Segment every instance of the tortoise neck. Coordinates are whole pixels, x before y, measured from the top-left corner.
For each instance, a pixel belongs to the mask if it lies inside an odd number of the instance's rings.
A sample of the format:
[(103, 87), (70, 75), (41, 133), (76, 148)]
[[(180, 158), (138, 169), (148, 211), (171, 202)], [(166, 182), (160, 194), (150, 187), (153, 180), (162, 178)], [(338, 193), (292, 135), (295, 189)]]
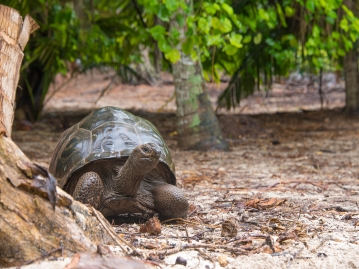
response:
[(120, 168), (117, 174), (113, 179), (112, 184), (112, 188), (115, 193), (120, 195), (129, 196), (135, 197), (137, 193), (142, 181), (146, 176), (154, 167), (147, 167), (141, 164), (131, 155), (123, 166), (124, 167)]

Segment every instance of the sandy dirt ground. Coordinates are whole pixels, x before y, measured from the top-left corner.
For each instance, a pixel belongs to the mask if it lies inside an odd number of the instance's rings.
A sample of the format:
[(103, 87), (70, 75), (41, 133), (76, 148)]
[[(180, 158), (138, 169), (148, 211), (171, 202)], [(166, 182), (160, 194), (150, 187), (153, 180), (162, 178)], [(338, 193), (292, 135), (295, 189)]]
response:
[[(285, 83), (278, 84), (267, 94), (260, 92), (244, 100), (239, 108), (230, 112), (219, 110), (219, 120), (225, 137), (231, 148), (231, 152), (210, 152), (182, 151), (177, 148), (175, 126), (175, 101), (170, 101), (159, 113), (158, 111), (173, 95), (174, 87), (168, 74), (163, 75), (162, 85), (157, 87), (124, 85), (115, 82), (106, 90), (112, 80), (111, 74), (95, 73), (76, 79), (57, 91), (61, 78), (52, 90), (53, 96), (48, 102), (42, 119), (31, 128), (22, 123), (15, 124), (13, 139), (34, 162), (47, 166), (61, 132), (83, 117), (89, 111), (97, 107), (113, 105), (129, 110), (152, 121), (159, 129), (169, 146), (176, 165), (176, 174), (179, 186), (183, 188), (190, 202), (190, 210), (187, 219), (162, 224), (161, 235), (151, 235), (140, 232), (141, 219), (125, 223), (116, 222), (115, 230), (136, 248), (147, 253), (148, 268), (353, 268), (359, 268), (359, 117), (350, 118), (340, 113), (344, 103), (344, 92), (342, 86), (324, 89), (324, 110), (320, 112), (320, 100), (315, 85), (306, 90), (299, 87), (287, 89)], [(26, 266), (20, 268), (62, 268), (72, 259), (66, 257)], [(213, 104), (220, 91), (227, 85), (223, 83), (206, 85)], [(177, 257), (182, 257), (187, 265), (175, 265)], [(113, 247), (114, 252), (122, 254), (118, 247)]]

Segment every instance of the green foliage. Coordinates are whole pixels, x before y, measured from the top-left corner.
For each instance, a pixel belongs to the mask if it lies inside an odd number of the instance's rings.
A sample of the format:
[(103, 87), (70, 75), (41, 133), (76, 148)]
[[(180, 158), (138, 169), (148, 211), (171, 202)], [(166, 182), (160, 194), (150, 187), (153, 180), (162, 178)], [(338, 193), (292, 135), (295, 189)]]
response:
[[(141, 62), (141, 51), (145, 46), (153, 50), (156, 43), (167, 60), (165, 67), (179, 60), (182, 52), (192, 56), (194, 60), (200, 60), (204, 69), (204, 77), (210, 80), (219, 80), (221, 72), (232, 75), (231, 83), (219, 100), (219, 105), (229, 108), (237, 105), (242, 97), (260, 88), (269, 89), (274, 75), (286, 75), (290, 70), (308, 68), (313, 72), (340, 67), (341, 59), (355, 44), (359, 37), (359, 19), (339, 0), (204, 0), (200, 1), (186, 0), (127, 0), (119, 1), (99, 0), (95, 1), (85, 0), (48, 0), (3, 0), (3, 4), (11, 6), (21, 11), (22, 15), (29, 14), (42, 26), (30, 40), (25, 53), (25, 58), (21, 76), (23, 80), (21, 85), (27, 94), (25, 99), (29, 101), (36, 117), (41, 110), (48, 87), (56, 74), (68, 72), (69, 63), (81, 59), (83, 71), (96, 66), (110, 66), (122, 74), (132, 74), (133, 70), (128, 65)], [(179, 29), (185, 29), (185, 35), (181, 36)], [(177, 27), (169, 27), (170, 22)], [(158, 18), (162, 23), (157, 23)]]
[(233, 73), (228, 67), (224, 69), (233, 74), (231, 81), (228, 87), (219, 98), (219, 105), (229, 108), (237, 106), (241, 97), (250, 94), (262, 84), (265, 89), (269, 89), (273, 75), (283, 75), (294, 69), (308, 69), (312, 72), (317, 73), (321, 70), (334, 70), (341, 67), (342, 57), (352, 48), (359, 37), (358, 33), (359, 19), (339, 0), (276, 1), (237, 1), (233, 1), (234, 10), (241, 22), (247, 27), (244, 40), (253, 46), (261, 47), (260, 51), (249, 46), (242, 47), (246, 52), (245, 56), (238, 59), (238, 65)]
[[(129, 72), (127, 66), (132, 63), (141, 61), (139, 45), (148, 42), (149, 35), (140, 22), (129, 18), (136, 18), (137, 14), (130, 0), (122, 1), (119, 5), (109, 1), (95, 1), (94, 6), (90, 7), (90, 1), (83, 0), (69, 1), (54, 0), (50, 1), (36, 0), (19, 1), (15, 0), (5, 0), (1, 3), (19, 10), (22, 15), (29, 14), (36, 20), (40, 27), (30, 39), (25, 51), (25, 56), (21, 74), (21, 79), (20, 83), (22, 90), (19, 95), (18, 106), (23, 106), (30, 119), (37, 119), (40, 114), (47, 91), (56, 74), (60, 73), (65, 74), (69, 72), (82, 72), (97, 66), (111, 66), (120, 73)], [(77, 59), (81, 59), (81, 66), (71, 70), (68, 69)], [(137, 31), (132, 30), (137, 27)]]

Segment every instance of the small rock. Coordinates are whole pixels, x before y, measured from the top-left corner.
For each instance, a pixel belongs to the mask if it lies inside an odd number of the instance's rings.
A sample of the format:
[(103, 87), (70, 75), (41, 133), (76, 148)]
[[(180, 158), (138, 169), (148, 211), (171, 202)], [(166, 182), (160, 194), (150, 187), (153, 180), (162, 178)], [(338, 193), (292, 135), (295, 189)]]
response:
[(180, 256), (179, 255), (176, 259), (175, 264), (177, 264), (185, 266), (187, 265), (187, 260)]
[(223, 175), (226, 174), (226, 169), (224, 167), (220, 167), (219, 169), (218, 167), (218, 173), (219, 175)]

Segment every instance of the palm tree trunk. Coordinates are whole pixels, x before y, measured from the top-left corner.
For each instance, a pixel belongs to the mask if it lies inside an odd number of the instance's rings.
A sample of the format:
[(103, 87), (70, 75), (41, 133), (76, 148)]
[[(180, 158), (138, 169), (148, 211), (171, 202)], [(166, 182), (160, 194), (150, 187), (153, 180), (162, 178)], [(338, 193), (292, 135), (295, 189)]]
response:
[[(353, 48), (345, 55), (344, 59), (344, 63), (345, 81), (346, 103), (345, 112), (351, 114), (359, 112), (359, 79), (358, 62), (357, 43), (354, 43)], [(358, 4), (358, 0), (344, 0), (343, 2), (349, 9), (353, 11), (357, 17), (359, 14)]]
[(227, 150), (228, 146), (224, 140), (222, 134), (219, 124), (211, 103), (205, 90), (205, 84), (202, 75), (202, 70), (200, 65), (195, 63), (189, 56), (182, 54), (181, 59), (173, 65), (173, 75), (174, 79), (177, 110), (176, 114), (177, 118), (178, 146), (183, 149), (210, 150)]
[[(172, 70), (175, 87), (175, 92), (177, 109), (176, 114), (176, 123), (178, 135), (178, 146), (183, 149), (208, 150), (228, 150), (228, 146), (223, 137), (221, 128), (206, 91), (206, 87), (202, 72), (202, 67), (200, 62), (194, 62), (191, 56), (185, 55), (182, 51), (182, 44), (185, 40), (186, 27), (184, 23), (181, 27), (174, 17), (170, 22), (170, 26), (177, 28), (180, 34), (180, 41), (176, 48), (181, 52), (181, 57), (179, 61), (172, 65)], [(192, 6), (191, 0), (188, 0), (188, 4)], [(200, 59), (200, 54), (197, 58)]]

